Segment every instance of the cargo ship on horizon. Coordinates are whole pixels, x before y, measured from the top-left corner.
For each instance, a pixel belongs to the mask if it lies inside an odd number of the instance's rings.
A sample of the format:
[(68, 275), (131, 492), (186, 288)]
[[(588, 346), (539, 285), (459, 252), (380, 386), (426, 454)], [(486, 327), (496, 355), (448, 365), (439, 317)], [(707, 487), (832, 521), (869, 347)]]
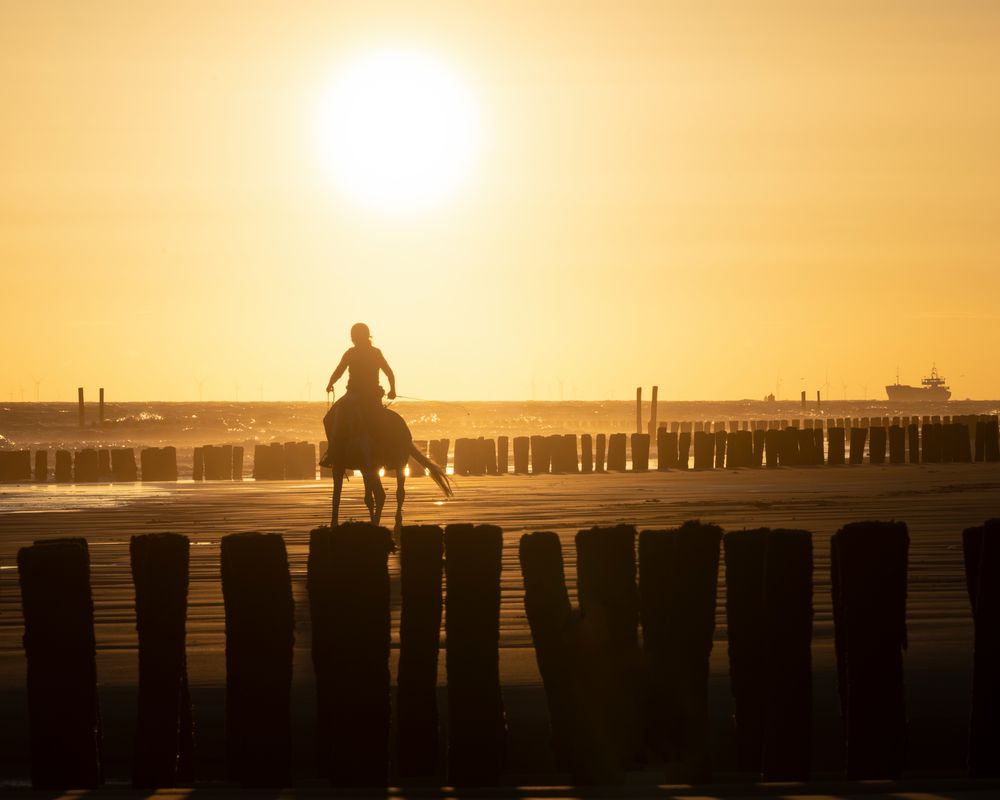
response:
[(946, 384), (946, 379), (938, 375), (937, 367), (933, 365), (930, 376), (923, 378), (919, 387), (899, 384), (898, 372), (895, 384), (885, 386), (889, 400), (905, 402), (938, 402), (947, 401), (951, 396), (950, 388)]

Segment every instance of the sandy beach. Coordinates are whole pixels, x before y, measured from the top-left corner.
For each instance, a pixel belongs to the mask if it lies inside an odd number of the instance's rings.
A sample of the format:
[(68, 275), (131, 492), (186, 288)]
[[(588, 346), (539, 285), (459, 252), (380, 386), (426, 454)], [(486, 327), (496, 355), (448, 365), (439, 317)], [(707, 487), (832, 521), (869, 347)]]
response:
[[(575, 595), (575, 531), (596, 524), (630, 523), (641, 529), (673, 526), (695, 517), (732, 529), (761, 526), (800, 527), (814, 532), (814, 774), (836, 778), (843, 765), (834, 670), (829, 574), (829, 536), (844, 522), (866, 519), (903, 519), (911, 534), (908, 610), (910, 642), (906, 658), (910, 776), (962, 774), (971, 672), (971, 620), (965, 592), (960, 531), (996, 515), (1000, 509), (1000, 464), (754, 470), (457, 479), (455, 498), (445, 503), (427, 478), (407, 482), (406, 523), (478, 522), (501, 525), (505, 533), (501, 628), (501, 662), (510, 736), (510, 773), (513, 780), (557, 779), (547, 746), (544, 701), (523, 608), (523, 589), (517, 557), (518, 536), (530, 530), (555, 530), (561, 535), (571, 595)], [(192, 541), (188, 637), (189, 667), (196, 709), (199, 779), (223, 778), (224, 631), (218, 556), (221, 535), (248, 530), (280, 531), (285, 536), (292, 571), (297, 621), (294, 704), (296, 777), (313, 780), (314, 699), (305, 575), (309, 531), (328, 518), (330, 490), (328, 483), (161, 484), (5, 487), (0, 496), (0, 681), (7, 723), (0, 734), (0, 772), (7, 781), (27, 778), (28, 742), (16, 552), (35, 539), (67, 535), (86, 536), (90, 542), (107, 773), (110, 779), (128, 779), (133, 733), (137, 659), (128, 542), (132, 534), (160, 531), (184, 532)], [(747, 779), (735, 772), (724, 615), (724, 578), (721, 574), (710, 692), (715, 766), (719, 780)], [(364, 519), (359, 479), (346, 485), (344, 512), (348, 518)], [(398, 642), (398, 556), (388, 562), (393, 579), (393, 635)], [(438, 682), (444, 686), (443, 659)]]

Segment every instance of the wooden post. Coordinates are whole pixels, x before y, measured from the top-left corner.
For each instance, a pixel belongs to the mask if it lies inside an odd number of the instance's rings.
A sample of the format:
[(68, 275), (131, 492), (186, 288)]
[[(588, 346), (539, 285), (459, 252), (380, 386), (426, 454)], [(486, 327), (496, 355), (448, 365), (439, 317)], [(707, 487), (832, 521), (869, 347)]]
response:
[(34, 467), (34, 481), (42, 483), (47, 482), (48, 478), (48, 463), (46, 450), (39, 450), (35, 452)]
[[(204, 459), (205, 447), (195, 447), (193, 451), (193, 481), (203, 481), (205, 477), (205, 468)], [(146, 469), (143, 472), (145, 478)]]
[(904, 764), (906, 724), (905, 699), (903, 676), (903, 649), (906, 643), (906, 603), (908, 534), (905, 522), (862, 522), (845, 525), (831, 539), (831, 575), (839, 692), (846, 731), (847, 774), (849, 780), (897, 779)]
[(578, 735), (578, 723), (582, 710), (577, 707), (574, 691), (574, 661), (570, 641), (573, 623), (573, 616), (565, 581), (561, 547), (558, 534), (548, 531), (523, 534), (519, 544), (519, 559), (525, 588), (524, 605), (530, 629), (538, 667), (544, 687), (548, 709), (552, 744), (558, 767), (563, 770), (571, 769), (576, 775), (587, 772), (587, 764), (579, 764), (574, 755), (574, 742)]
[(886, 428), (879, 425), (875, 426), (870, 429), (869, 453), (869, 460), (871, 464), (884, 464), (886, 459), (886, 443), (887, 439)]
[(864, 456), (866, 437), (867, 439), (867, 428), (855, 426), (850, 429), (850, 439), (849, 462), (852, 465), (862, 464)]
[(136, 625), (138, 633), (139, 677), (137, 723), (132, 779), (134, 788), (150, 789), (171, 787), (193, 780), (194, 729), (186, 663), (186, 625), (189, 572), (189, 539), (173, 532), (131, 536), (130, 547), (131, 569), (135, 592)]
[(714, 437), (714, 452), (715, 450), (714, 464), (715, 468), (720, 469), (725, 468), (725, 461), (728, 439), (728, 433), (723, 429), (715, 430)]
[(677, 468), (678, 464), (678, 434), (669, 432), (666, 428), (661, 428), (657, 430), (657, 470), (662, 471)]
[(828, 429), (828, 458), (827, 463), (831, 465), (843, 465), (845, 462), (845, 429), (842, 427), (833, 427)]
[(636, 433), (642, 433), (642, 386), (636, 388)]
[(27, 702), (31, 751), (31, 779), (34, 790), (56, 790), (97, 788), (103, 781), (100, 747), (101, 727), (97, 687), (96, 652), (88, 547), (85, 539), (56, 539), (43, 541), (20, 549), (17, 556), (24, 623), (23, 641), (27, 663)]
[(509, 436), (499, 436), (497, 440), (497, 474), (501, 475), (505, 475), (509, 473)]
[(104, 389), (102, 386), (99, 390), (99, 423), (101, 426), (105, 426), (105, 417), (104, 394)]
[(78, 424), (80, 428), (85, 427), (84, 395), (84, 389), (81, 387), (78, 388)]
[(502, 556), (502, 529), (489, 525), (452, 524), (445, 529), (446, 609), (446, 665), (448, 685), (448, 758), (449, 780), (452, 786), (489, 786), (497, 781), (506, 760), (506, 722), (499, 675), (500, 582)]
[(515, 474), (528, 474), (530, 461), (529, 456), (529, 437), (525, 436), (516, 436), (513, 440), (514, 470)]
[(580, 440), (581, 460), (581, 472), (587, 474), (592, 473), (594, 468), (593, 447), (593, 437), (589, 434), (581, 434)]
[(624, 472), (626, 468), (626, 447), (627, 439), (625, 433), (615, 433), (610, 435), (608, 441), (607, 464), (607, 471), (611, 471)]
[(437, 676), (442, 606), (443, 532), (439, 526), (404, 526), (400, 536), (400, 580), (401, 602), (399, 661), (397, 684), (396, 760), (399, 774), (403, 776), (430, 776), (438, 774), (439, 746), (437, 697)]
[(578, 532), (576, 537), (578, 593), (582, 624), (590, 634), (600, 639), (595, 657), (605, 666), (606, 676), (602, 697), (597, 700), (613, 755), (620, 767), (628, 763), (642, 750), (641, 698), (639, 693), (638, 594), (636, 583), (635, 529), (627, 524), (613, 527), (596, 527)]
[(652, 386), (651, 409), (650, 420), (647, 429), (647, 433), (652, 441), (656, 435), (657, 429), (658, 407), (658, 386)]
[(606, 470), (605, 464), (606, 446), (606, 435), (600, 432), (596, 437), (595, 466), (595, 472), (602, 473)]
[(681, 431), (678, 435), (678, 468), (686, 471), (689, 467), (689, 462), (691, 446), (691, 435), (690, 431)]
[(280, 533), (233, 533), (222, 537), (220, 551), (226, 638), (226, 702), (227, 762), (230, 779), (244, 787), (288, 787), (291, 781), (291, 736), (290, 699), (294, 637), (294, 604), (285, 545)]
[(390, 593), (387, 557), (393, 546), (390, 531), (367, 523), (347, 523), (335, 529), (325, 527), (314, 529), (310, 534), (307, 583), (312, 631), (312, 658), (316, 677), (318, 754), (321, 769), (335, 787), (386, 786), (388, 779), (390, 704)]
[(694, 469), (712, 469), (714, 465), (714, 447), (715, 443), (713, 434), (702, 431), (696, 431), (694, 435)]
[(119, 482), (135, 482), (138, 478), (138, 472), (133, 448), (123, 448), (111, 450), (111, 470), (114, 481)]
[(805, 409), (807, 405), (806, 398), (806, 394), (805, 390), (801, 390), (801, 405), (802, 409)]
[(639, 589), (644, 648), (654, 676), (649, 705), (648, 736), (667, 762), (671, 780), (689, 783), (709, 782), (711, 778), (710, 751), (708, 738), (708, 687), (709, 665), (715, 622), (719, 553), (722, 529), (689, 521), (675, 530), (642, 531), (639, 537)]
[(76, 453), (74, 457), (74, 481), (78, 483), (83, 482), (96, 482), (98, 479), (99, 467), (99, 461), (97, 451), (93, 449), (87, 448)]
[(1000, 584), (994, 579), (1000, 567), (1000, 519), (991, 519), (982, 526), (966, 529), (963, 533), (963, 545), (966, 581), (974, 622), (974, 639), (972, 697), (972, 710), (970, 722), (968, 768), (970, 776), (974, 778), (994, 778), (1000, 776), (1000, 762), (996, 759), (1000, 748)]
[(55, 469), (54, 480), (59, 483), (67, 483), (72, 481), (72, 455), (69, 451), (63, 450), (57, 450), (55, 456)]
[(893, 425), (888, 429), (889, 461), (890, 464), (901, 464), (905, 463), (905, 452), (906, 434), (904, 429), (898, 425)]
[(232, 472), (231, 479), (234, 481), (243, 481), (244, 446), (232, 446)]
[(650, 435), (647, 433), (634, 433), (631, 437), (632, 472), (648, 472), (649, 464)]

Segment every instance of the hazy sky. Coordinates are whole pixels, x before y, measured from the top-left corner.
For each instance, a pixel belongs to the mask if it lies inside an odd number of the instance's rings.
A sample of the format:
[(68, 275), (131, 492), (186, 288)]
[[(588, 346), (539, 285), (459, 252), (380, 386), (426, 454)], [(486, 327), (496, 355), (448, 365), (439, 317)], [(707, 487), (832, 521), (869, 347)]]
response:
[[(878, 396), (899, 367), (902, 382), (917, 382), (935, 360), (959, 398), (1000, 398), (1000, 102), (1000, 2), (938, 2), (549, 2), (85, 3), (0, 0), (0, 291), (5, 327), (0, 342), (0, 400), (32, 398), (74, 400), (76, 386), (105, 386), (112, 399), (197, 399), (251, 399), (318, 398), (356, 320), (366, 320), (397, 373), (399, 393), (422, 398), (628, 398), (636, 385), (658, 384), (663, 399), (760, 398), (781, 382), (781, 397), (829, 385), (832, 398)], [(474, 98), (483, 136), (479, 159), (462, 190), (443, 205), (401, 218), (361, 208), (330, 183), (317, 146), (315, 105), (349, 59), (386, 46), (420, 50), (450, 65)]]

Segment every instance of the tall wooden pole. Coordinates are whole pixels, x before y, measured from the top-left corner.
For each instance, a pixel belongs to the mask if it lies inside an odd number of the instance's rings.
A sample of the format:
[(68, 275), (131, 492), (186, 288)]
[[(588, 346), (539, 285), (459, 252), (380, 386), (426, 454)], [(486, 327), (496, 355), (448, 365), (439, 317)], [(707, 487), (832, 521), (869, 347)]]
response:
[(650, 437), (651, 441), (655, 441), (658, 417), (658, 410), (657, 406), (658, 398), (658, 386), (652, 386), (651, 409), (651, 413), (650, 420), (647, 431)]
[(84, 407), (84, 390), (82, 387), (78, 387), (78, 419), (79, 427), (83, 428), (85, 424)]
[(105, 424), (104, 401), (104, 389), (102, 386), (99, 390), (99, 424), (103, 426)]
[(642, 388), (637, 386), (636, 393), (636, 433), (642, 433), (641, 404), (642, 406)]

